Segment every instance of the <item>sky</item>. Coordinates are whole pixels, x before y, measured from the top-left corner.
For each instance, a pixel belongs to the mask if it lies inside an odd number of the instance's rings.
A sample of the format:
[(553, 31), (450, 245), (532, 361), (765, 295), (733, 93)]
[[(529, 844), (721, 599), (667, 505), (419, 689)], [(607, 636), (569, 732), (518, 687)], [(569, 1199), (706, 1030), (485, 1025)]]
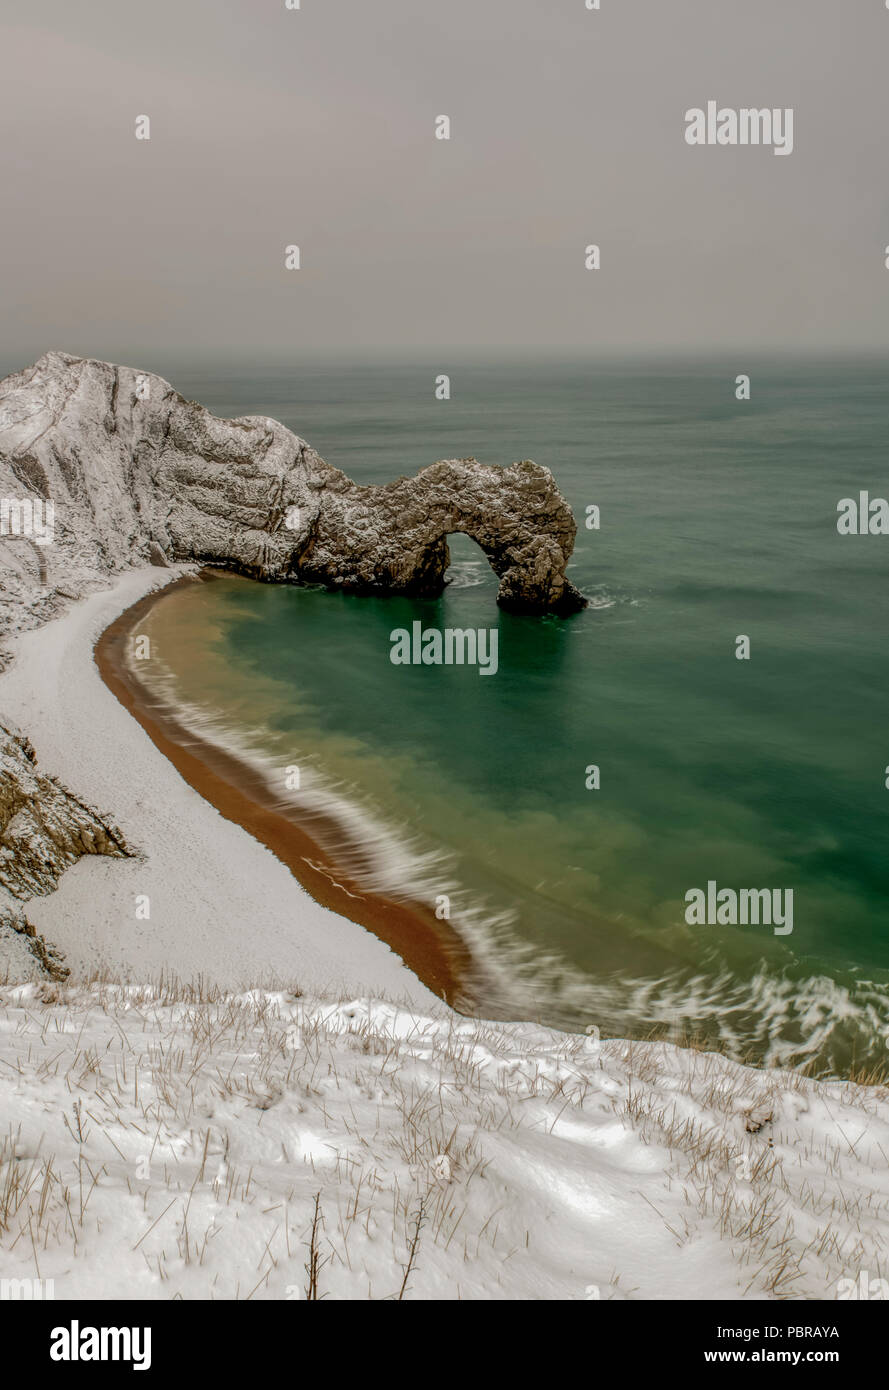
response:
[[(244, 362), (303, 356), (402, 356), (458, 348), (468, 353), (615, 354), (745, 348), (838, 352), (885, 349), (889, 335), (889, 189), (885, 148), (889, 134), (889, 11), (880, 0), (607, 0), (590, 12), (583, 0), (302, 0), (298, 11), (279, 0), (39, 0), (8, 0), (0, 45), (0, 185), (4, 189), (0, 289), (4, 356), (28, 362), (49, 348), (133, 363), (194, 356)], [(722, 106), (794, 108), (794, 150), (784, 158), (767, 148), (688, 146), (684, 113), (713, 99)], [(585, 269), (585, 247), (600, 246), (601, 269)], [(434, 138), (438, 115), (451, 118), (451, 140)], [(285, 269), (286, 246), (300, 247), (300, 270)], [(150, 117), (150, 140), (136, 140), (136, 117)]]

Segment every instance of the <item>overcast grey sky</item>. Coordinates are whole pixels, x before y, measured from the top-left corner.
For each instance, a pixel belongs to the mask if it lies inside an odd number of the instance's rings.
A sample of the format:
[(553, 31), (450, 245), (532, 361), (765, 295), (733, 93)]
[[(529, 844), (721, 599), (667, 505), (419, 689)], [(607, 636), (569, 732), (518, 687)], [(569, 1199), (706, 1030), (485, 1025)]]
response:
[[(410, 353), (434, 348), (616, 351), (744, 345), (838, 349), (885, 347), (889, 338), (889, 277), (882, 250), (889, 242), (889, 12), (881, 0), (608, 0), (594, 13), (580, 0), (306, 0), (293, 12), (280, 0), (7, 0), (0, 53), (3, 353), (27, 360), (50, 347), (138, 363), (141, 354), (224, 354), (235, 361), (307, 353)], [(794, 107), (794, 152), (781, 159), (769, 149), (688, 147), (684, 111), (712, 99), (725, 106)], [(601, 245), (602, 270), (584, 270), (584, 246)], [(284, 246), (301, 247), (301, 270), (284, 270)], [(433, 138), (439, 113), (453, 121), (449, 143)], [(151, 141), (135, 140), (135, 118), (150, 115)]]

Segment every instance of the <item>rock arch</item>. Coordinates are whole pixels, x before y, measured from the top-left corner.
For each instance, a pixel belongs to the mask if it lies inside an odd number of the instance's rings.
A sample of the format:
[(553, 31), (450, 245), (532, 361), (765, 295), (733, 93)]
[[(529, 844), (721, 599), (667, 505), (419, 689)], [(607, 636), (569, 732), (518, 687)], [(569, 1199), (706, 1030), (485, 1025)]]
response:
[(575, 537), (577, 525), (549, 470), (527, 460), (503, 469), (468, 459), (440, 461), (414, 475), (379, 487), (360, 487), (342, 476), (344, 487), (325, 488), (310, 539), (294, 563), (301, 578), (349, 590), (431, 596), (442, 592), (448, 560), (447, 535), (463, 532), (476, 542), (499, 579), (498, 602), (509, 610), (528, 612), (573, 612), (587, 602), (565, 576)]

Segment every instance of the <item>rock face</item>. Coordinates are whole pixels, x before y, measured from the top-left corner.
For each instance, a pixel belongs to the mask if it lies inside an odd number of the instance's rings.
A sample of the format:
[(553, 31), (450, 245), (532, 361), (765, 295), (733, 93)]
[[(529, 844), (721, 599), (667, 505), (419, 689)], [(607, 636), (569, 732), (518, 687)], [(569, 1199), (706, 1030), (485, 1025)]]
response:
[(0, 974), (22, 975), (22, 953), (31, 957), (32, 974), (61, 978), (68, 974), (56, 952), (47, 947), (26, 918), (20, 903), (53, 891), (62, 872), (85, 854), (124, 856), (130, 854), (119, 831), (102, 816), (65, 790), (57, 781), (38, 772), (33, 748), (23, 734), (0, 725)]
[[(501, 470), (466, 459), (441, 462), (381, 487), (360, 486), (323, 461), (307, 443), (269, 417), (221, 420), (184, 398), (159, 376), (51, 351), (31, 367), (0, 382), (0, 497), (53, 502), (53, 544), (40, 546), (0, 536), (0, 622), (34, 625), (51, 616), (60, 603), (134, 563), (193, 561), (230, 568), (261, 580), (320, 583), (339, 590), (430, 595), (441, 591), (448, 562), (447, 535), (459, 530), (476, 539), (500, 580), (499, 603), (526, 612), (570, 612), (586, 602), (564, 575), (577, 527), (548, 469), (526, 461)], [(40, 582), (40, 559), (45, 561), (46, 581)]]

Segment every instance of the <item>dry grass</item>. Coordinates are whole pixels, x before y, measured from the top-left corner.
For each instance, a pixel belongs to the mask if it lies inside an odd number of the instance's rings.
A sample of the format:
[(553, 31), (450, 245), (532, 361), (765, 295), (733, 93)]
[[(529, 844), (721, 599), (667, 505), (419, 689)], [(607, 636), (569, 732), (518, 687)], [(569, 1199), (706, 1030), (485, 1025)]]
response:
[[(583, 1286), (539, 1264), (528, 1193), (498, 1171), (498, 1142), (558, 1135), (566, 1120), (617, 1119), (637, 1143), (663, 1152), (662, 1189), (673, 1200), (668, 1214), (650, 1192), (637, 1194), (679, 1251), (704, 1233), (721, 1243), (741, 1293), (774, 1298), (828, 1296), (835, 1280), (862, 1264), (879, 1276), (888, 1212), (883, 1190), (847, 1176), (863, 1159), (862, 1117), (883, 1115), (886, 1091), (863, 1083), (823, 1085), (796, 1073), (753, 1072), (709, 1053), (649, 1043), (603, 1043), (557, 1034), (531, 1047), (517, 1029), (461, 1020), (411, 1027), (376, 1008), (310, 1004), (295, 991), (235, 995), (168, 977), (142, 989), (97, 979), (87, 984), (43, 984), (18, 1005), (6, 989), (0, 1070), (0, 1114), (17, 1106), (0, 1144), (0, 1271), (69, 1277), (68, 1297), (101, 1251), (119, 1251), (120, 1279), (132, 1297), (339, 1298), (482, 1297), (583, 1297)], [(791, 1131), (788, 1099), (838, 1112), (834, 1131)], [(609, 1287), (637, 1289), (639, 1269), (613, 1269)], [(577, 1224), (552, 1198), (551, 1220)]]

